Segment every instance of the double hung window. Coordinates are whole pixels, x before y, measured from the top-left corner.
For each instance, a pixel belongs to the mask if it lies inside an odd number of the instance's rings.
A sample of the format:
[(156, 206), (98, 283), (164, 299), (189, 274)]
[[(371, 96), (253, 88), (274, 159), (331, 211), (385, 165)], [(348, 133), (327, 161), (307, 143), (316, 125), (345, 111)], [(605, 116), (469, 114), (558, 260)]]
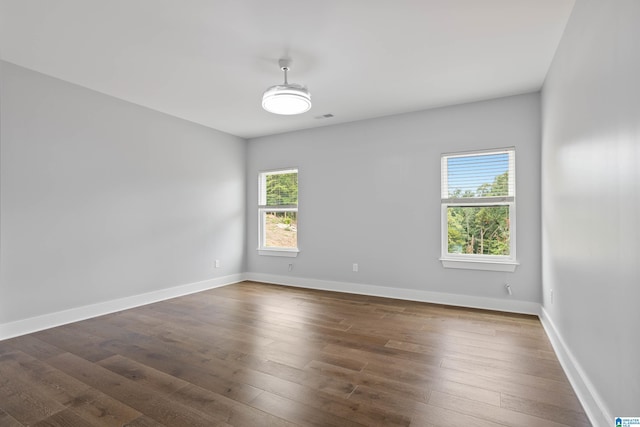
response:
[(506, 271), (514, 271), (517, 264), (515, 253), (515, 217), (516, 200), (515, 195), (515, 148), (461, 153), (442, 154), (441, 161), (442, 255), (441, 260), (445, 267)]
[(296, 256), (298, 252), (297, 232), (298, 228), (298, 169), (285, 169), (275, 171), (263, 172), (259, 174), (259, 200), (258, 205), (259, 227), (259, 254), (264, 255), (287, 256)]

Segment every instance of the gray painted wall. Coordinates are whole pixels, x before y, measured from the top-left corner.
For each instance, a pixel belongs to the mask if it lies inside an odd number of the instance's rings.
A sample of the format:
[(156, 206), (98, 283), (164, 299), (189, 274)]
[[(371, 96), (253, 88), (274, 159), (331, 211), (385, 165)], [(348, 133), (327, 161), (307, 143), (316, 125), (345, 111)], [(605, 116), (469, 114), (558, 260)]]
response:
[[(543, 204), (543, 306), (555, 324), (561, 336), (609, 411), (608, 416), (640, 416), (640, 223), (640, 56), (638, 46), (640, 35), (640, 2), (633, 0), (578, 0), (543, 88), (542, 200)], [(608, 418), (606, 425), (613, 425), (613, 420)]]
[[(1, 231), (0, 324), (26, 318), (236, 273), (244, 271), (245, 211), (245, 166), (246, 144), (244, 140), (110, 97), (3, 62), (1, 66)], [(213, 269), (215, 258), (222, 259), (222, 268)]]
[[(513, 299), (539, 303), (541, 282), (540, 237), (540, 112), (539, 93), (505, 98), (253, 139), (249, 141), (247, 167), (247, 272), (269, 274), (496, 298), (508, 298), (503, 285), (510, 282), (514, 292)], [(440, 153), (492, 148), (516, 146), (517, 182), (517, 254), (521, 265), (514, 273), (444, 269), (440, 262)], [(301, 251), (297, 258), (268, 257), (257, 255), (257, 178), (259, 171), (284, 167), (299, 167), (299, 246)], [(359, 263), (359, 273), (352, 272), (352, 263)], [(292, 261), (295, 265), (290, 273), (287, 267)]]

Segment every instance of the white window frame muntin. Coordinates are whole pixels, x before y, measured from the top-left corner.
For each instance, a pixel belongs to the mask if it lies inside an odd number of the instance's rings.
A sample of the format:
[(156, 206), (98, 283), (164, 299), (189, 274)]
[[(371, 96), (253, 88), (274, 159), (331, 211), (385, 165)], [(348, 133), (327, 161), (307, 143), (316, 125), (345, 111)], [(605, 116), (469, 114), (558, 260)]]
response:
[[(441, 256), (440, 260), (444, 268), (451, 268), (513, 272), (518, 264), (516, 254), (516, 204), (515, 200), (516, 188), (515, 174), (516, 176), (515, 147), (500, 148), (450, 153), (442, 153), (441, 158)], [(509, 205), (510, 251), (509, 256), (499, 255), (465, 254), (453, 254), (448, 252), (448, 225), (447, 208), (451, 206), (472, 207), (485, 207)], [(444, 192), (448, 187), (448, 169), (447, 158), (466, 157), (477, 155), (490, 155), (502, 153), (509, 154), (509, 180), (508, 185), (513, 194), (506, 196), (466, 198), (450, 198)]]
[(299, 247), (273, 247), (263, 246), (266, 239), (266, 226), (265, 228), (266, 214), (269, 212), (294, 212), (298, 213), (297, 217), (299, 223), (299, 214), (298, 205), (284, 205), (270, 206), (266, 205), (266, 176), (271, 175), (295, 173), (299, 175), (299, 169), (295, 167), (259, 171), (258, 176), (258, 255), (269, 256), (296, 257), (300, 251)]

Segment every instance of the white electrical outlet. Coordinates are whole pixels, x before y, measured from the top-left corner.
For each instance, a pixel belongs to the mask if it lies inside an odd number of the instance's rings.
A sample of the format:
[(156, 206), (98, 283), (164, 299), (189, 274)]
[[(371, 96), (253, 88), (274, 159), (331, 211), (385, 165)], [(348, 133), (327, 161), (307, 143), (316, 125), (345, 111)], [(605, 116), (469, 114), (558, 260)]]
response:
[(221, 263), (219, 259), (216, 259), (215, 262), (215, 268), (219, 268), (221, 267)]
[(554, 292), (552, 288), (550, 291), (550, 301), (552, 305), (554, 302)]
[(356, 263), (354, 263), (352, 267), (353, 271), (354, 272), (358, 272), (358, 264)]
[(292, 271), (293, 267), (293, 263), (290, 263), (288, 266), (288, 271)]

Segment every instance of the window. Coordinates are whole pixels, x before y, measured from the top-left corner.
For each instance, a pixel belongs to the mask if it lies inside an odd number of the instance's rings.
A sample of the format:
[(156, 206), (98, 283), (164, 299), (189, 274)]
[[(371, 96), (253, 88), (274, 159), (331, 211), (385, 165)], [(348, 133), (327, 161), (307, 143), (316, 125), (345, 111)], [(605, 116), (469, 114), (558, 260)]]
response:
[(259, 200), (258, 204), (259, 224), (259, 254), (277, 256), (297, 256), (298, 250), (297, 238), (298, 216), (298, 169), (286, 169), (259, 173)]
[(515, 255), (515, 148), (493, 150), (463, 153), (443, 154), (441, 158), (442, 251), (441, 261), (444, 267), (505, 271), (514, 271), (517, 264)]

